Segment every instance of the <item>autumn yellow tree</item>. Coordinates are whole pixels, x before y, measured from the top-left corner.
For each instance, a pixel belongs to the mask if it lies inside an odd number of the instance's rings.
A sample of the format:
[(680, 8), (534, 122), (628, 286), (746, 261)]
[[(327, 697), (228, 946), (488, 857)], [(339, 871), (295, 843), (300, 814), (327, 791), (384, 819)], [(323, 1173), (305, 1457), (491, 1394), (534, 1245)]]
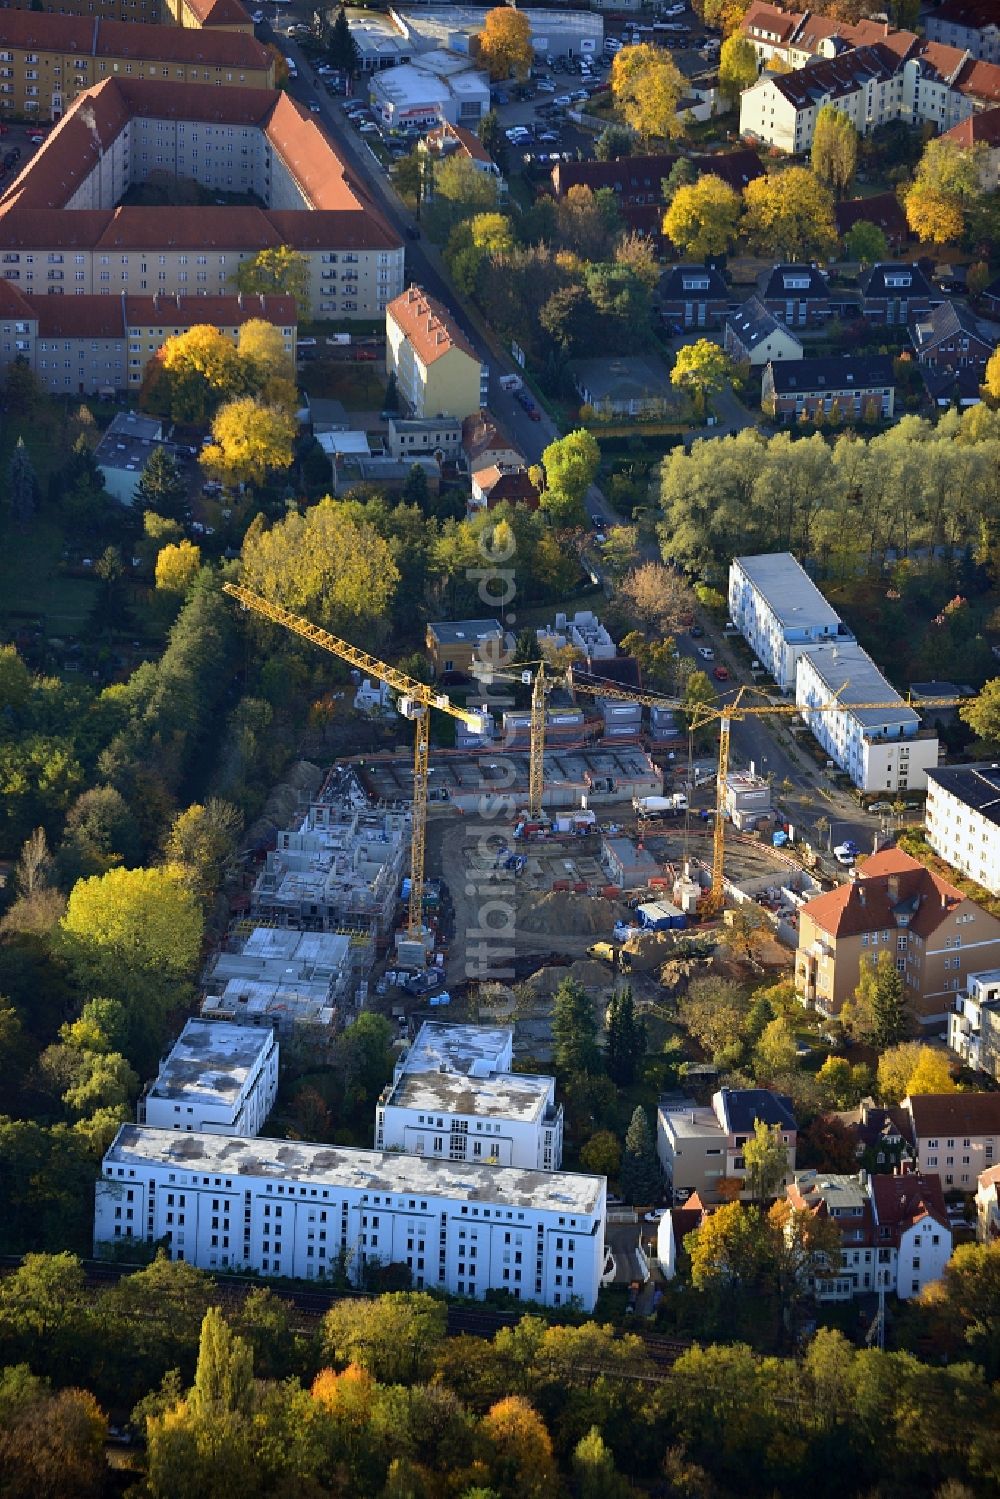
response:
[(720, 88), (731, 105), (737, 101), (741, 93), (757, 81), (759, 66), (756, 52), (751, 41), (739, 32), (735, 32), (723, 42), (720, 53), (719, 74)]
[(686, 581), (678, 574), (661, 563), (649, 561), (641, 564), (626, 576), (619, 589), (626, 606), (639, 618), (645, 630), (664, 636), (675, 635), (685, 621), (689, 621), (694, 605), (694, 598)]
[(526, 15), (503, 4), (485, 15), (483, 30), (478, 37), (478, 55), (494, 80), (504, 80), (513, 76), (522, 82), (529, 76), (534, 59), (534, 51), (531, 40), (531, 23)]
[(310, 297), (310, 269), (308, 259), (286, 245), (261, 250), (251, 259), (240, 264), (234, 278), (237, 288), (243, 293), (284, 294), (294, 298), (300, 320), (308, 316)]
[(156, 557), (155, 572), (156, 589), (161, 592), (179, 595), (185, 594), (199, 572), (201, 565), (201, 548), (182, 538), (177, 544), (170, 543), (163, 547)]
[(251, 525), (243, 542), (241, 580), (246, 586), (334, 631), (350, 632), (353, 638), (364, 638), (364, 632), (379, 629), (392, 605), (400, 575), (389, 543), (355, 512), (357, 508), (326, 498), (303, 513), (294, 512), (268, 531), (259, 517)]
[(153, 362), (159, 378), (144, 387), (156, 401), (162, 400), (164, 410), (176, 421), (200, 423), (208, 419), (221, 402), (246, 394), (248, 390), (247, 371), (232, 340), (212, 325), (194, 325), (183, 333), (168, 338)]
[(663, 231), (683, 254), (698, 259), (724, 253), (730, 249), (736, 238), (742, 207), (739, 195), (717, 175), (708, 173), (699, 177), (696, 182), (678, 189), (663, 219)]
[(746, 215), (743, 227), (754, 247), (770, 255), (779, 255), (793, 261), (828, 254), (837, 243), (833, 198), (829, 191), (808, 168), (793, 167), (777, 173), (760, 177), (749, 183), (744, 192)]
[(285, 345), (285, 339), (280, 327), (262, 319), (252, 319), (241, 326), (238, 337), (237, 348), (238, 355), (245, 368), (250, 389), (266, 404), (294, 409), (297, 403), (294, 362)]
[(816, 120), (811, 151), (812, 169), (818, 178), (839, 195), (844, 194), (853, 180), (857, 168), (858, 142), (857, 131), (847, 114), (831, 105), (822, 105)]
[(719, 345), (709, 340), (699, 339), (694, 344), (684, 345), (678, 351), (671, 374), (671, 384), (687, 391), (691, 397), (695, 409), (699, 414), (704, 411), (707, 399), (713, 394), (723, 389), (734, 373), (732, 361)]
[(553, 1492), (556, 1476), (551, 1439), (542, 1419), (530, 1404), (520, 1396), (511, 1396), (492, 1406), (480, 1424), (479, 1434), (493, 1487), (501, 1494), (516, 1494), (527, 1499), (544, 1499)]
[(610, 84), (614, 102), (629, 126), (644, 138), (676, 138), (683, 134), (684, 126), (676, 110), (685, 90), (685, 81), (668, 51), (649, 44), (622, 47), (616, 55), (611, 69)]
[(983, 389), (988, 399), (992, 402), (1000, 403), (1000, 349), (994, 351), (987, 363), (984, 374)]
[(879, 1059), (877, 1075), (879, 1096), (886, 1103), (896, 1103), (909, 1094), (918, 1093), (948, 1093), (957, 1091), (951, 1072), (949, 1061), (945, 1054), (917, 1041), (901, 1043), (886, 1050)]
[(283, 408), (263, 405), (251, 396), (226, 403), (216, 414), (211, 427), (213, 442), (202, 450), (199, 461), (211, 475), (229, 483), (262, 483), (270, 471), (288, 468), (292, 461), (296, 426), (294, 416)]
[(910, 230), (925, 242), (940, 244), (961, 237), (965, 230), (969, 216), (982, 201), (987, 149), (984, 142), (978, 142), (968, 149), (944, 134), (928, 142), (916, 170), (913, 184), (906, 196), (905, 209)]

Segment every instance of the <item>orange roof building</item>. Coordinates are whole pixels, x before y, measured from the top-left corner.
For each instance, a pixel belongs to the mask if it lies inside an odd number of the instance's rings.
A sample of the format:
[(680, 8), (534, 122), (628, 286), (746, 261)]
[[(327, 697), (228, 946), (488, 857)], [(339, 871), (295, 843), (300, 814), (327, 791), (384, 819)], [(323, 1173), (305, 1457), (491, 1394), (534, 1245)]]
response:
[[(22, 290), (36, 294), (217, 296), (231, 293), (238, 266), (265, 248), (290, 246), (308, 263), (312, 309), (324, 315), (365, 318), (379, 317), (403, 281), (403, 246), (314, 117), (286, 94), (269, 90), (113, 77), (80, 94), (27, 166), (0, 196), (0, 270)], [(141, 206), (121, 203), (132, 188), (180, 179), (195, 181), (219, 196), (211, 206)]]
[(899, 849), (888, 848), (866, 860), (852, 880), (809, 901), (801, 908), (795, 970), (796, 988), (804, 1002), (828, 1016), (837, 1016), (857, 988), (864, 962), (876, 962), (885, 953), (902, 978), (906, 1000), (914, 1020), (929, 1030), (939, 1031), (970, 973), (1000, 966), (1000, 922), (948, 882)]
[(414, 417), (450, 416), (462, 420), (478, 413), (486, 403), (488, 373), (473, 345), (444, 305), (414, 285), (386, 306), (386, 356), (388, 372), (396, 377), (397, 387)]
[[(132, 24), (146, 24), (188, 30), (215, 29), (253, 36), (253, 22), (246, 8), (237, 0), (42, 0), (44, 11), (65, 18), (82, 17), (92, 24), (95, 19)], [(27, 10), (27, 0), (21, 1)]]

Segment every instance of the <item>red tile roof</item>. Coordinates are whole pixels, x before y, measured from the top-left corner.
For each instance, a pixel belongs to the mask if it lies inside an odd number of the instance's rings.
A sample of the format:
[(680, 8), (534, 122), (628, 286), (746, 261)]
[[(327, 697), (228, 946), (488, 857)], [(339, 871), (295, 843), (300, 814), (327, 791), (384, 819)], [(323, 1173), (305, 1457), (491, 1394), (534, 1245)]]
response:
[[(277, 326), (295, 326), (297, 319), (296, 303), (293, 296), (235, 293), (231, 295), (205, 296), (160, 295), (153, 297), (125, 296), (126, 317), (129, 328), (187, 327), (205, 323), (220, 327), (238, 326), (255, 319), (267, 321)], [(75, 301), (87, 301), (77, 297)]]
[(4, 279), (0, 279), (0, 318), (33, 319), (35, 315), (32, 305), (14, 284)]
[(269, 52), (253, 35), (209, 29), (125, 22), (82, 16), (68, 16), (47, 12), (7, 9), (0, 10), (0, 46), (54, 52), (64, 55), (142, 59), (267, 71), (271, 61)]
[[(957, 889), (901, 850), (890, 847), (866, 860), (856, 878), (807, 902), (803, 910), (818, 927), (836, 937), (850, 937), (895, 926), (895, 908), (908, 903), (915, 906), (907, 927), (923, 938), (934, 931), (941, 921), (966, 899)], [(895, 882), (894, 893), (889, 891), (890, 878)]]
[(954, 1094), (920, 1094), (904, 1099), (904, 1106), (909, 1112), (913, 1122), (914, 1134), (918, 1140), (930, 1138), (1000, 1134), (1000, 1093), (958, 1093)]
[(32, 299), (38, 323), (38, 337), (122, 339), (126, 336), (125, 310), (121, 298), (113, 296), (56, 296), (40, 295)]
[(928, 1215), (950, 1231), (940, 1178), (933, 1174), (904, 1173), (900, 1175), (875, 1174), (870, 1179), (870, 1189), (876, 1220), (880, 1228), (885, 1227), (895, 1230), (894, 1237), (898, 1238), (899, 1233)]
[(781, 42), (787, 42), (805, 18), (805, 13), (786, 13), (772, 5), (763, 3), (763, 0), (753, 0), (741, 22), (741, 29), (745, 32), (749, 32), (754, 28), (777, 35)]
[(970, 147), (982, 141), (992, 148), (1000, 147), (1000, 107), (973, 114), (944, 133), (948, 138), (954, 140), (964, 147)]
[(1000, 104), (1000, 65), (984, 61), (969, 59), (961, 69), (956, 80), (956, 86), (965, 96)]
[(415, 285), (389, 303), (386, 310), (402, 331), (424, 365), (429, 365), (456, 348), (478, 362), (479, 358), (471, 344), (458, 327), (452, 315), (444, 305)]
[(243, 25), (248, 29), (252, 27), (251, 19), (245, 8), (236, 0), (183, 0), (184, 4), (205, 27)]

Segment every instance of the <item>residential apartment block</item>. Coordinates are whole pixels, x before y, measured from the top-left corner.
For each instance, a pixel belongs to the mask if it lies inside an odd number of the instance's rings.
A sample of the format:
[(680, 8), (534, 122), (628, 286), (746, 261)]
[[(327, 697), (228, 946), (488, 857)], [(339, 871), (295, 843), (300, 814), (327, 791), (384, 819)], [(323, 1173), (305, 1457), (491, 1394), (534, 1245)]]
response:
[(487, 404), (489, 372), (451, 314), (441, 303), (413, 285), (386, 306), (386, 366), (414, 418), (423, 419), (444, 416), (462, 420), (477, 413)]
[(946, 0), (935, 9), (929, 9), (924, 17), (927, 36), (929, 40), (965, 50), (978, 60), (1000, 63), (1000, 17), (994, 0)]
[(662, 317), (669, 323), (686, 328), (717, 327), (725, 316), (733, 300), (729, 287), (719, 271), (707, 265), (685, 264), (675, 266), (665, 271), (659, 282), (658, 299)]
[(975, 1197), (977, 1237), (978, 1242), (989, 1244), (1000, 1238), (1000, 1165), (988, 1168), (980, 1174)]
[(951, 767), (939, 767), (929, 771), (925, 815), (926, 838), (933, 850), (956, 869), (994, 894), (1000, 894), (1000, 767), (991, 763)]
[(743, 1150), (758, 1121), (778, 1130), (787, 1149), (789, 1178), (794, 1171), (797, 1140), (797, 1125), (789, 1097), (764, 1089), (722, 1089), (713, 1096), (710, 1108), (699, 1106), (691, 1099), (661, 1100), (657, 1115), (657, 1153), (663, 1173), (677, 1201), (695, 1192), (706, 1205), (720, 1201), (719, 1185), (722, 1180), (746, 1182), (746, 1167)]
[[(939, 747), (937, 733), (923, 728), (920, 716), (889, 683), (863, 649), (854, 642), (821, 645), (800, 655), (796, 667), (795, 699), (811, 732), (833, 761), (850, 776), (855, 785), (864, 792), (894, 793), (925, 789), (928, 770), (938, 765)], [(836, 699), (838, 708), (814, 711)]]
[(818, 112), (827, 103), (846, 114), (861, 135), (897, 119), (914, 126), (927, 125), (942, 133), (977, 112), (994, 107), (1000, 100), (1000, 68), (996, 63), (979, 61), (962, 49), (920, 39), (899, 31), (868, 44), (854, 46), (826, 59), (812, 60), (788, 74), (765, 71), (756, 84), (743, 91), (740, 102), (740, 134), (793, 155), (810, 149)]
[(794, 363), (767, 361), (762, 380), (761, 408), (775, 420), (787, 423), (823, 418), (835, 422), (879, 421), (891, 419), (894, 411), (894, 372), (890, 356), (838, 356), (823, 358), (800, 358)]
[(797, 1173), (786, 1194), (791, 1207), (832, 1221), (840, 1232), (841, 1262), (834, 1274), (815, 1273), (811, 1280), (813, 1293), (819, 1302), (848, 1300), (880, 1290), (906, 1300), (919, 1296), (927, 1285), (940, 1279), (952, 1252), (952, 1236), (939, 1177), (935, 1174), (849, 1175), (812, 1170)]
[(795, 688), (797, 660), (802, 653), (826, 642), (852, 643), (854, 636), (791, 553), (736, 557), (729, 568), (729, 616), (783, 693)]
[(800, 910), (799, 934), (795, 965), (795, 987), (803, 1001), (827, 1016), (837, 1016), (858, 985), (862, 962), (888, 952), (902, 978), (907, 1005), (913, 1019), (927, 1030), (940, 1031), (958, 994), (967, 989), (969, 975), (1000, 965), (1000, 921), (901, 850), (888, 848), (866, 860), (859, 873), (848, 882), (807, 902)]
[(910, 1115), (919, 1171), (939, 1173), (945, 1191), (973, 1192), (982, 1173), (1000, 1162), (1000, 1093), (917, 1094), (904, 1100), (904, 1107)]
[(400, 1264), (411, 1270), (413, 1286), (478, 1298), (493, 1288), (552, 1306), (576, 1303), (589, 1312), (596, 1302), (604, 1260), (606, 1185), (603, 1177), (499, 1167), (277, 1139), (245, 1141), (123, 1125), (105, 1155), (95, 1195), (95, 1250), (134, 1237), (146, 1243), (164, 1242), (170, 1257), (208, 1269), (243, 1268), (262, 1274), (314, 1279), (328, 1275), (345, 1257), (356, 1279), (372, 1264)]
[(559, 1171), (562, 1161), (563, 1111), (555, 1100), (555, 1080), (547, 1076), (513, 1072), (513, 1029), (424, 1023), (411, 1047), (397, 1061), (392, 1082), (385, 1087), (376, 1107), (375, 1150), (401, 1150), (419, 1156), (533, 1170)]
[(204, 981), (205, 993), (201, 1003), (202, 1017), (235, 1022), (244, 1027), (266, 1027), (287, 1038), (294, 1035), (318, 1045), (329, 1032), (352, 996), (352, 980), (360, 978), (367, 944), (358, 941), (358, 934), (298, 930), (258, 925), (245, 936), (230, 937), (213, 960)]
[[(560, 162), (552, 169), (551, 178), (556, 199), (563, 199), (573, 186), (585, 186), (595, 192), (605, 187), (614, 192), (619, 213), (632, 231), (655, 238), (661, 238), (664, 207), (663, 184), (680, 158), (674, 153), (644, 156), (632, 156), (609, 162), (589, 161)], [(730, 152), (690, 156), (690, 164), (699, 175), (711, 174), (719, 177), (740, 195), (748, 183), (765, 174), (757, 152), (747, 149), (738, 149)]]
[(279, 1050), (273, 1031), (189, 1018), (181, 1034), (161, 1064), (156, 1079), (150, 1083), (139, 1101), (138, 1120), (150, 1128), (194, 1133), (206, 1133), (253, 1138), (260, 1132), (277, 1094)]
[(852, 23), (808, 11), (793, 12), (759, 0), (753, 0), (741, 21), (741, 31), (752, 43), (760, 64), (764, 66), (774, 58), (792, 70), (800, 69), (817, 60), (834, 59), (844, 51), (883, 42), (899, 54), (905, 54), (918, 40), (914, 33), (893, 29), (887, 22), (865, 19)]
[(859, 277), (863, 313), (866, 321), (887, 326), (904, 326), (914, 318), (924, 316), (935, 306), (944, 300), (918, 264), (875, 263)]
[(983, 329), (974, 314), (965, 306), (947, 300), (932, 308), (926, 316), (916, 319), (911, 325), (911, 337), (919, 363), (938, 369), (946, 367), (955, 370), (967, 368), (983, 370), (996, 346), (992, 334)]
[(144, 23), (189, 29), (213, 28), (233, 33), (253, 34), (253, 24), (250, 14), (238, 0), (38, 0), (43, 12), (65, 16), (82, 17), (129, 23)]
[(432, 622), (426, 626), (426, 646), (434, 677), (439, 678), (453, 673), (468, 676), (476, 675), (478, 670), (504, 665), (506, 655), (504, 630), (494, 619)]
[(965, 1067), (986, 1073), (1000, 1083), (1000, 968), (969, 974), (966, 991), (956, 996), (953, 1010), (948, 1016), (948, 1045)]
[(167, 340), (198, 324), (210, 324), (237, 341), (242, 325), (258, 318), (280, 329), (290, 360), (294, 363), (296, 351), (297, 311), (293, 297), (250, 294), (192, 295), (46, 295), (46, 285), (39, 285), (36, 291), (22, 292), (12, 281), (0, 279), (0, 371), (22, 359), (32, 370), (42, 387), (52, 394), (94, 394), (110, 396), (140, 387), (149, 363)]
[[(0, 273), (23, 291), (69, 294), (219, 295), (230, 292), (237, 267), (266, 247), (290, 246), (308, 262), (312, 311), (368, 319), (381, 314), (403, 284), (403, 247), (313, 117), (283, 92), (110, 77), (79, 95), (38, 152), (0, 198)], [(265, 207), (120, 207), (128, 188), (158, 177), (192, 179), (216, 193), (252, 194)]]
[(0, 9), (0, 115), (58, 120), (78, 95), (108, 77), (124, 76), (176, 83), (231, 87), (274, 88), (274, 58), (252, 35), (213, 29), (206, 30), (7, 9)]

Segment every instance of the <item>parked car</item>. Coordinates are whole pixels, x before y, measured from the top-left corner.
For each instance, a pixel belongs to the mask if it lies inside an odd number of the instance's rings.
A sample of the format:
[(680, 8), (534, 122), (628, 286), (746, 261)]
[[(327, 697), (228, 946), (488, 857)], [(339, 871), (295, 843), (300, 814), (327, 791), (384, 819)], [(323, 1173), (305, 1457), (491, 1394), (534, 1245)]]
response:
[(709, 646), (700, 646), (697, 653), (700, 658), (706, 661), (713, 661), (715, 656), (714, 649)]
[(690, 628), (689, 635), (694, 638), (701, 638), (704, 634), (704, 628), (698, 624), (693, 624)]
[(837, 862), (844, 866), (850, 866), (854, 864), (859, 851), (856, 844), (852, 840), (847, 840), (834, 848), (833, 852)]
[(891, 812), (893, 808), (893, 804), (889, 801), (880, 800), (871, 803), (868, 808), (868, 812), (875, 813)]
[(727, 668), (723, 665), (717, 665), (713, 671), (714, 678), (720, 682), (729, 680), (730, 674)]

